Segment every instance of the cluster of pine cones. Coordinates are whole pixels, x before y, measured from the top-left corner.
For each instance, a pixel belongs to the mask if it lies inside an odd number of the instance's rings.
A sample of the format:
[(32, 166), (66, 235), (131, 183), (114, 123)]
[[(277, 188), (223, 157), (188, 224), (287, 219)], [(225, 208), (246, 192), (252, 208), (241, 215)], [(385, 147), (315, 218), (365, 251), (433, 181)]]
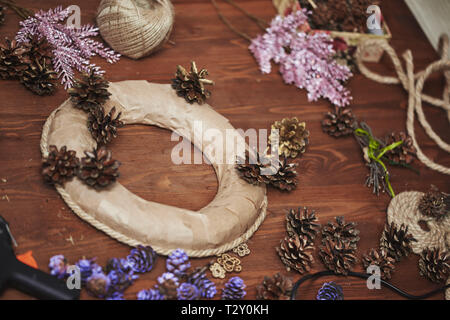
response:
[(17, 41), (6, 38), (4, 42), (0, 44), (0, 79), (7, 80), (18, 80), (29, 90), (38, 95), (49, 95), (53, 93), (56, 87), (56, 81), (57, 77), (56, 73), (53, 69), (51, 61), (51, 53), (48, 44), (44, 39), (40, 40), (34, 37), (27, 42), (19, 45)]
[(82, 74), (73, 87), (68, 90), (70, 96), (74, 107), (89, 113), (88, 117), (87, 126), (92, 136), (97, 143), (97, 148), (91, 151), (85, 151), (85, 156), (81, 160), (76, 157), (75, 151), (68, 150), (64, 145), (59, 151), (56, 146), (50, 146), (48, 158), (43, 159), (43, 169), (42, 173), (46, 181), (55, 184), (63, 185), (67, 181), (76, 176), (89, 186), (98, 189), (107, 187), (113, 183), (119, 176), (119, 170), (120, 162), (113, 159), (111, 151), (106, 148), (107, 144), (117, 137), (117, 129), (124, 125), (120, 119), (121, 113), (116, 114), (115, 106), (106, 114), (103, 104), (109, 99), (110, 94), (107, 89), (109, 85), (107, 81), (95, 73), (93, 68), (90, 71)]

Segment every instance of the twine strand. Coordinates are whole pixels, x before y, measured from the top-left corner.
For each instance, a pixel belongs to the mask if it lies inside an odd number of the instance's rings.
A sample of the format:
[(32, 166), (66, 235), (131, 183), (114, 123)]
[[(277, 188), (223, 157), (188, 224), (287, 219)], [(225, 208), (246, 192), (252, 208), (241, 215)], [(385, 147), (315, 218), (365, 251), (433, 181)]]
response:
[[(450, 168), (444, 166), (436, 163), (425, 155), (422, 151), (417, 141), (414, 126), (414, 117), (416, 112), (419, 122), (429, 137), (442, 149), (450, 153), (450, 145), (443, 141), (434, 131), (432, 127), (427, 121), (422, 108), (422, 100), (433, 106), (443, 108), (446, 112), (450, 123), (450, 105), (449, 101), (450, 85), (450, 60), (448, 60), (449, 40), (446, 34), (441, 35), (439, 49), (440, 59), (432, 63), (424, 70), (414, 74), (414, 67), (412, 53), (408, 49), (402, 56), (406, 64), (406, 72), (405, 72), (398, 56), (393, 48), (385, 41), (381, 41), (372, 39), (362, 42), (358, 47), (356, 55), (356, 61), (361, 73), (371, 80), (381, 83), (388, 84), (401, 84), (405, 90), (409, 93), (406, 125), (408, 134), (412, 138), (413, 144), (417, 151), (417, 156), (420, 161), (433, 170), (446, 174), (450, 174)], [(380, 47), (388, 54), (391, 59), (398, 77), (383, 76), (373, 72), (365, 66), (362, 59), (363, 53), (367, 48), (373, 46)], [(431, 73), (443, 70), (446, 80), (446, 84), (443, 93), (443, 99), (438, 99), (422, 93), (424, 83)]]

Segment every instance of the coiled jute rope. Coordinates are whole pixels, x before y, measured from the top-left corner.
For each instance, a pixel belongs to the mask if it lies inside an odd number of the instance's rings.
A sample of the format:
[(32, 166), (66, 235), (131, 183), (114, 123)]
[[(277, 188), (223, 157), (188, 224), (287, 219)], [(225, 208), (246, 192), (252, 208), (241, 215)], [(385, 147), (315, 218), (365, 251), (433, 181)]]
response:
[[(415, 113), (417, 113), (418, 119), (428, 136), (443, 150), (450, 152), (450, 145), (445, 142), (436, 134), (427, 120), (424, 114), (422, 106), (422, 100), (433, 106), (440, 107), (446, 111), (450, 123), (450, 61), (448, 58), (449, 42), (448, 35), (441, 35), (439, 49), (440, 59), (432, 63), (422, 71), (414, 74), (414, 69), (412, 53), (409, 49), (402, 55), (406, 63), (406, 73), (394, 49), (385, 41), (370, 39), (363, 42), (359, 45), (356, 54), (356, 59), (359, 69), (363, 75), (370, 79), (380, 83), (389, 84), (401, 84), (409, 94), (406, 125), (407, 131), (412, 140), (417, 152), (418, 159), (427, 166), (432, 169), (445, 174), (450, 174), (450, 168), (444, 166), (436, 163), (425, 155), (422, 151), (417, 141), (414, 129), (414, 121)], [(388, 54), (391, 59), (398, 77), (383, 76), (373, 72), (366, 67), (362, 61), (363, 53), (367, 47), (379, 46)], [(431, 74), (438, 71), (444, 71), (446, 83), (443, 93), (443, 99), (438, 99), (422, 93), (423, 87), (426, 80)]]
[[(425, 193), (420, 192), (411, 191), (400, 193), (391, 200), (387, 212), (387, 220), (389, 224), (393, 222), (395, 224), (399, 226), (402, 224), (408, 225), (408, 230), (418, 242), (412, 242), (412, 249), (415, 254), (420, 254), (425, 248), (439, 248), (446, 251), (450, 251), (450, 215), (441, 221), (437, 221), (433, 218), (425, 216), (421, 213), (418, 207), (419, 202)], [(450, 301), (450, 289), (446, 289), (446, 299)], [(428, 230), (424, 230), (420, 225), (420, 223), (426, 223)], [(450, 276), (447, 281), (447, 284), (450, 283)]]
[[(76, 215), (107, 235), (123, 243), (134, 247), (141, 244), (141, 243), (117, 231), (96, 219), (95, 217), (85, 211), (73, 200), (68, 192), (62, 186), (56, 185), (56, 189), (66, 203)], [(200, 250), (185, 249), (186, 253), (192, 257), (204, 257), (218, 255), (228, 251), (249, 240), (265, 219), (267, 212), (267, 197), (261, 205), (261, 210), (259, 215), (252, 225), (240, 236), (235, 239), (216, 248)], [(49, 148), (48, 140), (53, 120), (59, 111), (64, 105), (63, 105), (54, 110), (47, 119), (43, 127), (40, 144), (41, 153), (43, 157), (47, 157)], [(173, 250), (153, 245), (152, 245), (152, 247), (157, 253), (168, 256)]]
[(148, 55), (159, 49), (168, 39), (172, 30), (174, 19), (174, 11), (170, 0), (102, 0), (97, 11), (97, 24), (100, 32), (104, 40), (116, 51), (130, 58), (137, 59)]

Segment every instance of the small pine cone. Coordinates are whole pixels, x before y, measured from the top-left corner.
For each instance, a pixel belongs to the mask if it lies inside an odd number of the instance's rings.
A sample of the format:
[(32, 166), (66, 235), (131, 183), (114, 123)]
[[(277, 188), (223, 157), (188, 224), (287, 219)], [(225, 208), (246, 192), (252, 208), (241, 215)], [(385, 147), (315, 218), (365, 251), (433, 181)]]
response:
[(91, 134), (95, 141), (99, 144), (107, 144), (117, 137), (117, 129), (124, 125), (120, 119), (121, 113), (119, 113), (114, 117), (116, 109), (114, 106), (106, 116), (105, 114), (104, 107), (100, 106), (91, 112), (88, 117), (88, 128)]
[(243, 299), (246, 294), (245, 290), (246, 286), (243, 280), (239, 277), (235, 276), (235, 277), (230, 278), (228, 282), (226, 283), (224, 288), (222, 292), (222, 300), (239, 300)]
[(412, 163), (416, 154), (416, 150), (413, 144), (412, 138), (405, 133), (406, 132), (402, 132), (396, 133), (394, 132), (385, 137), (385, 143), (386, 147), (394, 143), (399, 141), (403, 141), (403, 143), (395, 148), (386, 152), (384, 155), (387, 158), (391, 161), (401, 164), (408, 164)]
[(306, 122), (299, 122), (298, 118), (295, 117), (291, 119), (285, 118), (272, 124), (271, 128), (273, 132), (273, 130), (277, 130), (277, 134), (271, 133), (269, 140), (272, 146), (278, 141), (278, 153), (280, 156), (296, 158), (300, 154), (304, 153), (309, 142), (309, 136), (310, 134), (308, 130), (306, 130)]
[(127, 256), (127, 260), (134, 272), (143, 273), (151, 271), (156, 260), (156, 253), (151, 246), (144, 246), (140, 245), (135, 248), (131, 250), (130, 255)]
[(12, 40), (12, 41), (5, 37), (5, 42), (0, 44), (0, 79), (19, 79), (23, 72), (28, 69), (28, 66), (31, 62), (28, 57), (28, 48), (25, 47), (18, 44), (16, 40)]
[(42, 160), (43, 167), (42, 174), (45, 180), (49, 183), (63, 185), (67, 181), (73, 178), (77, 173), (79, 166), (79, 160), (76, 156), (76, 152), (71, 150), (67, 151), (67, 147), (63, 146), (59, 151), (55, 145), (51, 145), (49, 148), (49, 153), (47, 157)]
[(292, 237), (296, 234), (301, 237), (305, 237), (309, 242), (313, 242), (320, 226), (317, 222), (319, 221), (315, 215), (315, 210), (311, 210), (309, 211), (307, 207), (301, 208), (300, 206), (297, 210), (293, 209), (290, 209), (286, 217), (286, 227), (288, 235)]
[(177, 290), (180, 284), (178, 279), (173, 273), (167, 272), (163, 274), (157, 279), (158, 284), (158, 288), (161, 294), (164, 296), (165, 300), (176, 300), (178, 295), (178, 294)]
[(22, 73), (20, 77), (21, 82), (27, 89), (36, 94), (41, 96), (46, 95), (50, 95), (54, 93), (56, 86), (56, 78), (57, 80), (56, 72), (50, 68), (45, 59), (40, 60), (35, 59), (33, 63), (29, 65), (29, 68)]
[(450, 195), (440, 192), (436, 189), (432, 189), (428, 192), (420, 199), (418, 207), (420, 212), (424, 215), (434, 218), (437, 220), (441, 220), (449, 214), (450, 210)]
[(88, 72), (83, 73), (81, 79), (77, 79), (72, 88), (68, 89), (68, 92), (71, 97), (74, 107), (81, 109), (87, 112), (90, 112), (96, 109), (100, 106), (104, 104), (109, 98), (110, 94), (107, 89), (109, 87), (109, 83), (104, 79), (102, 75), (97, 74), (95, 69), (91, 68)]
[(164, 296), (161, 294), (159, 290), (155, 288), (153, 288), (146, 290), (144, 289), (138, 292), (137, 296), (137, 300), (164, 300)]
[(424, 250), (421, 254), (419, 261), (419, 271), (421, 275), (425, 277), (434, 282), (438, 283), (446, 281), (450, 274), (450, 254), (446, 251), (437, 248), (429, 249), (429, 248)]
[(339, 240), (350, 243), (348, 244), (355, 249), (357, 248), (357, 244), (360, 239), (358, 235), (359, 235), (360, 231), (356, 227), (357, 224), (355, 222), (351, 222), (347, 223), (342, 215), (335, 218), (337, 222), (328, 222), (327, 225), (323, 226), (322, 231), (322, 242), (324, 243), (329, 240), (334, 240), (339, 241)]
[(293, 283), (292, 278), (283, 275), (278, 273), (271, 277), (265, 276), (263, 282), (257, 286), (257, 291), (256, 300), (289, 300), (293, 287)]
[(324, 265), (328, 270), (332, 271), (337, 274), (347, 275), (357, 261), (356, 255), (356, 249), (347, 241), (328, 239), (323, 246), (320, 247), (319, 255)]
[(240, 158), (237, 164), (236, 168), (240, 177), (249, 183), (255, 185), (263, 184), (270, 185), (284, 191), (290, 191), (296, 188), (298, 182), (297, 179), (297, 173), (295, 169), (298, 164), (289, 164), (286, 158), (271, 161), (269, 156), (257, 154), (256, 161), (247, 164)]
[(295, 163), (288, 163), (287, 158), (282, 158), (273, 165), (269, 169), (273, 174), (269, 174), (264, 176), (265, 178), (264, 182), (269, 185), (283, 191), (291, 191), (296, 188), (298, 183), (296, 170), (297, 164)]
[(178, 277), (180, 277), (186, 275), (187, 270), (191, 267), (191, 264), (190, 264), (188, 255), (186, 254), (184, 250), (180, 249), (175, 249), (177, 250), (172, 251), (168, 257), (167, 256), (166, 265), (166, 270), (174, 274)]
[(93, 273), (87, 280), (86, 285), (86, 289), (89, 293), (95, 297), (100, 298), (104, 298), (109, 295), (110, 289), (110, 284), (111, 286), (110, 278), (102, 272), (101, 271), (99, 272)]
[(278, 255), (288, 271), (292, 269), (297, 271), (302, 274), (309, 271), (314, 260), (312, 253), (314, 246), (304, 237), (299, 237), (298, 235), (294, 235), (294, 237), (286, 237), (280, 242), (280, 246), (276, 248)]
[(91, 152), (85, 152), (86, 157), (82, 158), (78, 177), (88, 185), (95, 188), (105, 188), (112, 184), (119, 177), (119, 173), (118, 169), (120, 165), (120, 162), (112, 159), (112, 154), (110, 150), (107, 150), (105, 146), (102, 146)]
[(199, 293), (202, 298), (212, 299), (217, 293), (217, 289), (214, 283), (207, 278), (206, 272), (211, 264), (207, 264), (206, 266), (202, 267), (198, 267), (188, 274), (184, 275), (185, 281), (194, 285), (199, 289)]
[(403, 224), (398, 228), (393, 222), (389, 225), (386, 225), (380, 240), (380, 248), (384, 248), (389, 256), (393, 258), (397, 261), (399, 261), (404, 257), (409, 255), (412, 251), (411, 245), (413, 241), (417, 241), (412, 235), (408, 233), (408, 226)]
[(324, 283), (317, 293), (316, 300), (344, 300), (344, 296), (343, 292), (342, 287), (334, 282), (327, 282), (329, 283)]
[(177, 292), (177, 296), (178, 300), (198, 300), (200, 297), (200, 290), (194, 285), (190, 283), (184, 282), (178, 287)]
[(382, 279), (391, 279), (391, 274), (395, 268), (395, 259), (388, 256), (387, 251), (383, 248), (376, 249), (372, 248), (367, 254), (363, 256), (362, 261), (363, 265), (365, 269), (372, 265), (378, 266), (380, 269)]
[(211, 93), (206, 88), (205, 90), (205, 85), (213, 85), (214, 82), (205, 78), (208, 74), (207, 69), (201, 69), (199, 72), (194, 61), (191, 61), (191, 70), (189, 73), (186, 69), (179, 65), (177, 67), (177, 72), (175, 73), (175, 77), (172, 81), (172, 88), (176, 90), (177, 95), (184, 98), (188, 103), (192, 104), (196, 101), (200, 105), (204, 103), (206, 99), (210, 97)]
[(334, 112), (327, 112), (326, 117), (322, 122), (322, 127), (323, 131), (329, 135), (337, 138), (343, 136), (349, 135), (353, 133), (357, 125), (356, 118), (353, 114), (351, 109), (347, 107), (341, 107), (335, 106)]

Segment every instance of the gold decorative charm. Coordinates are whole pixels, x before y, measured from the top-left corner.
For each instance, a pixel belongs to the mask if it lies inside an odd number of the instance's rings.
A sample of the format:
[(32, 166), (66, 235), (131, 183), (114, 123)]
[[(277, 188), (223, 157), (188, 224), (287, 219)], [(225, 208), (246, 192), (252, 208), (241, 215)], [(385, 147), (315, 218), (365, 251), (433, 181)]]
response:
[(215, 262), (209, 268), (213, 277), (216, 278), (224, 279), (225, 277), (226, 272), (225, 270), (219, 263)]
[(205, 78), (208, 74), (208, 70), (202, 68), (199, 72), (194, 61), (191, 61), (191, 68), (190, 72), (180, 65), (177, 66), (177, 71), (173, 80), (172, 78), (172, 88), (176, 90), (178, 96), (184, 97), (187, 102), (191, 104), (195, 102), (199, 104), (203, 104), (206, 99), (210, 97), (211, 94), (209, 90), (205, 89), (205, 85), (213, 85), (214, 82)]
[(240, 256), (241, 257), (243, 257), (249, 254), (250, 254), (250, 249), (249, 249), (247, 244), (245, 243), (243, 243), (237, 246), (238, 247), (233, 248), (233, 252)]
[(304, 153), (309, 142), (309, 132), (306, 128), (306, 122), (300, 122), (297, 117), (293, 118), (285, 118), (280, 121), (274, 122), (271, 127), (272, 130), (278, 130), (278, 137), (272, 133), (269, 137), (269, 143), (273, 146), (277, 139), (279, 143), (278, 152), (279, 155), (283, 155), (286, 157), (290, 157), (295, 158), (300, 154)]
[(224, 268), (226, 272), (240, 272), (242, 269), (241, 262), (239, 258), (231, 256), (228, 254), (222, 254), (217, 260), (218, 263)]

